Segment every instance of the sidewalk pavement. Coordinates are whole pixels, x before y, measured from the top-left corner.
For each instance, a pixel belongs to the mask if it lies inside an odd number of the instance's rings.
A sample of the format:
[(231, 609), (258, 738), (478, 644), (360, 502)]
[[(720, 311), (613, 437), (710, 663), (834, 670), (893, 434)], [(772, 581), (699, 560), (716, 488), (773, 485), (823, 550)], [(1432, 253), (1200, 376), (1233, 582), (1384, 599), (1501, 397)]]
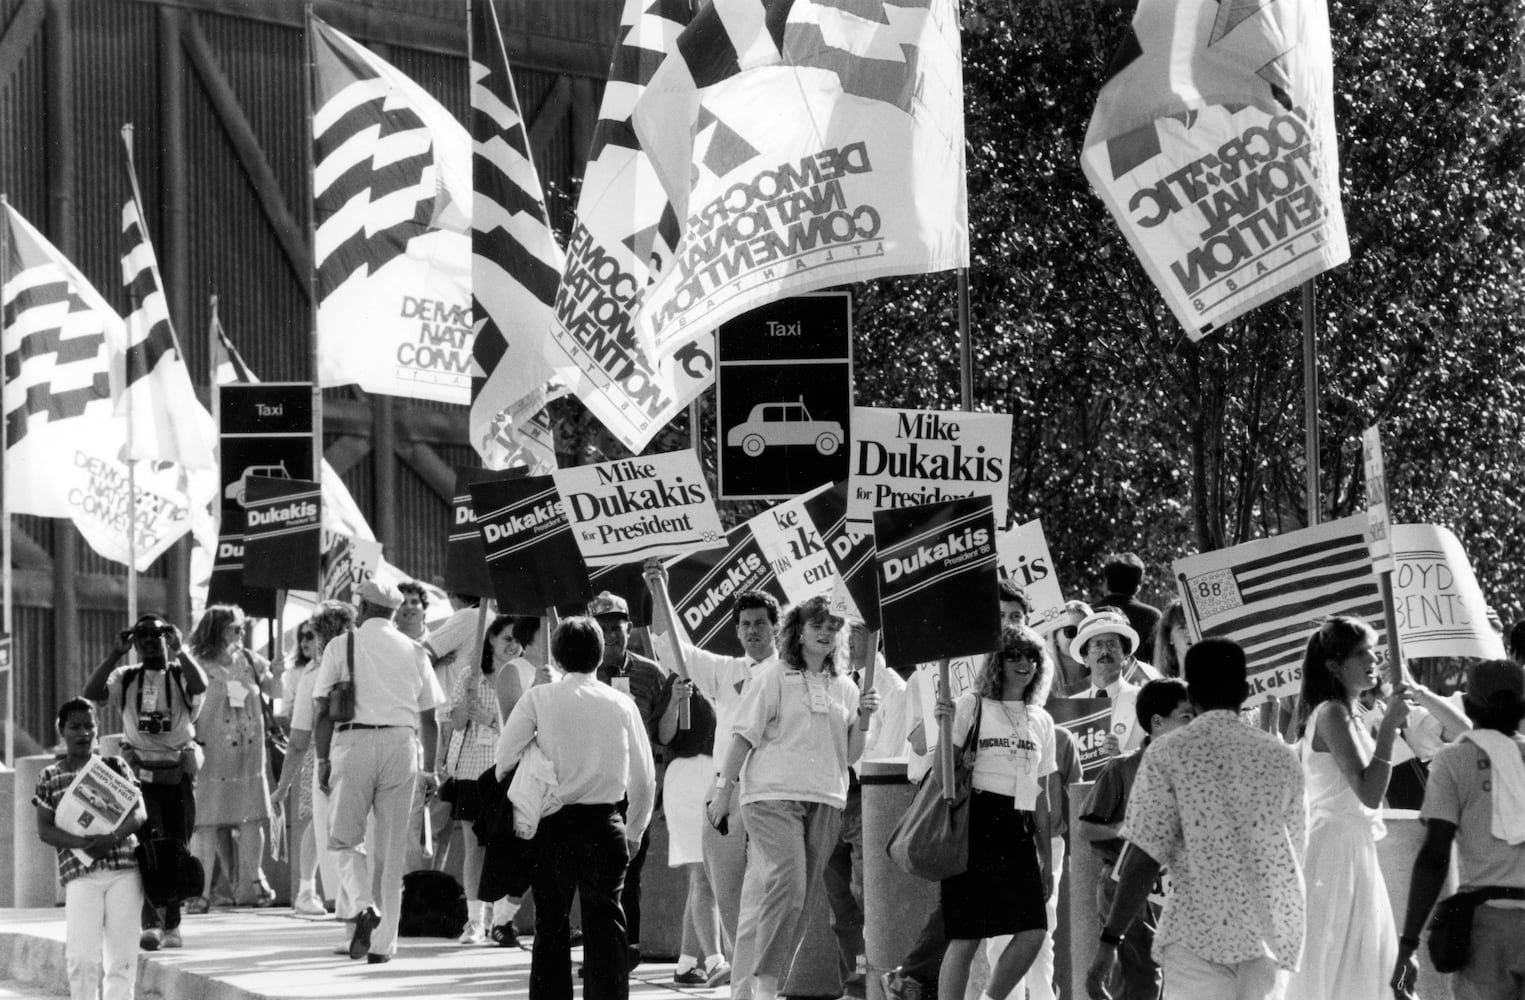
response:
[[(399, 951), (391, 963), (373, 965), (332, 954), (334, 948), (348, 939), (342, 922), (298, 917), (288, 908), (262, 910), (227, 909), (183, 919), (183, 949), (140, 954), (137, 995), (140, 1000), (297, 1000), (308, 998), (386, 1000), (406, 998), (498, 998), (528, 1000), (530, 952), (487, 945), (466, 946), (440, 938), (399, 938)], [(0, 911), (0, 998), (32, 996), (67, 996), (63, 912), (61, 908)], [(721, 1000), (728, 990), (690, 990), (672, 986), (672, 964), (642, 964), (631, 975), (632, 1000)]]

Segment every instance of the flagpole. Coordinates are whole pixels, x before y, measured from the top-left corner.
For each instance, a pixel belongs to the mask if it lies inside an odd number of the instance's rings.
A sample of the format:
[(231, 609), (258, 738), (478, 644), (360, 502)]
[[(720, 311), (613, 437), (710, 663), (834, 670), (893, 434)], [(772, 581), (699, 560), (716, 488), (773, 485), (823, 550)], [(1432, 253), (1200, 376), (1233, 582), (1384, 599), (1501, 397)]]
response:
[[(210, 320), (208, 328), (208, 340), (209, 394), (214, 428), (217, 432), (214, 454), (217, 464), (219, 490), (212, 504), (215, 547), (211, 555), (211, 563), (214, 574), (221, 545), (222, 514), (220, 436), (221, 432), (220, 405), (220, 384), (217, 359), (220, 352), (218, 333), (220, 323), (218, 309), (220, 296), (215, 292), (210, 295)], [(210, 575), (208, 589), (205, 599), (210, 597)], [(202, 602), (207, 605), (209, 599)]]
[[(127, 615), (129, 623), (136, 623), (138, 616), (137, 572), (136, 568), (137, 550), (137, 503), (135, 443), (135, 422), (133, 417), (134, 393), (127, 393), (126, 462), (128, 473), (128, 548)], [(144, 240), (148, 241), (146, 217), (143, 212), (134, 165), (134, 125), (129, 122), (122, 127), (121, 134), (125, 148), (127, 172), (132, 199)]]
[[(307, 71), (304, 75), (303, 92), (305, 101), (307, 133), (305, 146), (307, 175), (309, 180), (309, 196), (307, 200), (307, 240), (310, 253), (310, 266), (308, 275), (310, 310), (310, 368), (312, 376), (311, 400), (313, 433), (312, 479), (322, 494), (323, 422), (322, 391), (319, 376), (319, 304), (317, 274), (315, 150), (313, 81), (316, 70), (315, 66), (312, 23), (313, 15), (313, 0), (304, 0), (304, 40), (307, 56)], [(318, 599), (322, 600), (323, 582), (320, 559), (320, 566), (314, 591)]]
[[(15, 652), (9, 646), (13, 632), (12, 519), (9, 505), (4, 496), (11, 483), (11, 475), (8, 433), (8, 408), (0, 405), (0, 477), (0, 537), (0, 559), (3, 563), (0, 586), (3, 591), (3, 618), (0, 622), (0, 640), (5, 644), (6, 664), (5, 762), (13, 771), (16, 764), (14, 751), (15, 709)], [(10, 215), (7, 195), (0, 191), (0, 304), (4, 299), (4, 289), (9, 279), (10, 241)], [(3, 312), (0, 312), (0, 329), (3, 329)]]
[(1305, 405), (1305, 440), (1307, 483), (1307, 522), (1309, 526), (1317, 525), (1321, 518), (1321, 491), (1320, 448), (1318, 422), (1320, 395), (1317, 354), (1317, 302), (1315, 278), (1309, 278), (1301, 286)]
[(961, 267), (957, 271), (957, 290), (959, 337), (960, 385), (961, 410), (972, 413), (974, 406), (972, 345), (970, 331), (968, 268)]

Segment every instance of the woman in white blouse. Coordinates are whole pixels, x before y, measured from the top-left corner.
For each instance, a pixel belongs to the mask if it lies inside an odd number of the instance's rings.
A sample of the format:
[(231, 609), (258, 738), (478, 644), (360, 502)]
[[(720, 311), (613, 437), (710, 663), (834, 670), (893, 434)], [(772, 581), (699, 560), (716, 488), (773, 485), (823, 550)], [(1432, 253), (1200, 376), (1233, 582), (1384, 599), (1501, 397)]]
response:
[(971, 963), (983, 938), (1013, 935), (993, 968), (982, 1000), (1007, 997), (1033, 964), (1047, 932), (1046, 902), (1051, 874), (1047, 869), (1046, 833), (1049, 807), (1042, 780), (1056, 769), (1054, 721), (1042, 707), (1053, 673), (1042, 639), (1025, 626), (1002, 629), (1000, 649), (988, 656), (973, 689), (955, 703), (942, 699), (935, 709), (939, 721), (952, 714), (955, 760), (971, 739), (976, 740), (969, 822), (969, 865), (966, 872), (941, 882), (940, 899), (949, 944), (940, 970), (938, 996), (964, 997)]

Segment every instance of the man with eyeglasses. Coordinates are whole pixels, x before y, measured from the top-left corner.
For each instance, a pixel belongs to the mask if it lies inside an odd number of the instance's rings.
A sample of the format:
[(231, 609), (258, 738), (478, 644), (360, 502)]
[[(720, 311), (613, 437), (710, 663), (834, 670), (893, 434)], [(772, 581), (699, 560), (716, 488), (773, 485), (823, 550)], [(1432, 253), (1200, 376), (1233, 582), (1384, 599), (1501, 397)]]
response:
[(1106, 746), (1112, 756), (1133, 751), (1141, 746), (1146, 735), (1137, 720), (1136, 708), (1139, 686), (1128, 679), (1125, 673), (1136, 667), (1143, 674), (1153, 674), (1132, 659), (1140, 638), (1125, 615), (1115, 609), (1104, 608), (1096, 611), (1081, 623), (1071, 644), (1071, 656), (1087, 665), (1090, 675), (1090, 686), (1075, 696), (1081, 698), (1104, 698), (1112, 701), (1111, 721)]

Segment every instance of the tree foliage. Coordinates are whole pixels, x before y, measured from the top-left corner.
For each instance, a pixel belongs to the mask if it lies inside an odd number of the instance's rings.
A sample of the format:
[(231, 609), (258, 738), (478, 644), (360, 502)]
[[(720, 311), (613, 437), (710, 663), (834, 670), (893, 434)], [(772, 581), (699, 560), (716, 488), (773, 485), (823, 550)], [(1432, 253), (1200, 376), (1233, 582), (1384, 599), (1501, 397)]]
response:
[[(1197, 344), (1186, 337), (1080, 171), (1081, 143), (1104, 71), (1132, 15), (1131, 5), (1103, 2), (966, 3), (964, 36), (975, 408), (1015, 415), (1010, 503), (1019, 519), (1041, 518), (1067, 592), (1083, 597), (1097, 591), (1095, 572), (1106, 551), (1133, 549), (1158, 570), (1155, 595), (1167, 597), (1169, 564), (1180, 555), (1301, 527), (1307, 523), (1301, 301), (1286, 294)], [(1333, 0), (1331, 11), (1343, 204), (1352, 247), (1351, 262), (1317, 279), (1321, 519), (1346, 515), (1363, 507), (1359, 433), (1380, 421), (1395, 518), (1448, 525), (1460, 536), (1491, 599), (1508, 613), (1525, 607), (1525, 533), (1517, 485), (1525, 407), (1525, 346), (1518, 335), (1525, 266), (1525, 78), (1521, 4), (1507, 0)], [(861, 404), (954, 409), (960, 405), (955, 277), (942, 274), (855, 286), (855, 391)], [(564, 403), (558, 440), (585, 461), (622, 450)], [(678, 421), (653, 443), (653, 451), (688, 446), (687, 421)], [(703, 440), (713, 450), (713, 417), (705, 413)]]

